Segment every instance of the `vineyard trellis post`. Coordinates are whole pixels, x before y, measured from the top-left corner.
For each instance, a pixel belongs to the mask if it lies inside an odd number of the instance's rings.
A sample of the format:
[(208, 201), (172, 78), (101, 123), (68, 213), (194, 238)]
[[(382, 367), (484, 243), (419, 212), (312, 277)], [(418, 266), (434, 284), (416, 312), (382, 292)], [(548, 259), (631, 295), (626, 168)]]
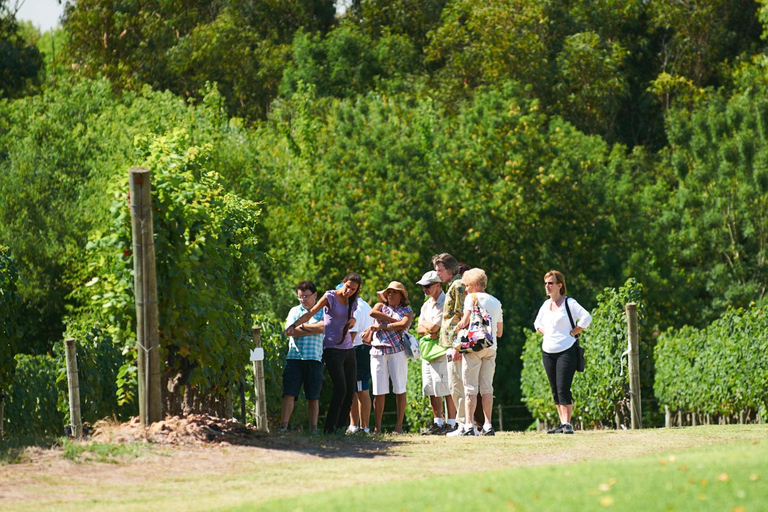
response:
[(143, 426), (162, 420), (161, 384), (157, 295), (157, 285), (151, 193), (150, 172), (147, 168), (131, 168), (129, 172), (130, 198), (134, 263), (134, 277), (136, 316), (137, 359), (140, 421)]
[(265, 380), (263, 362), (263, 349), (261, 345), (261, 329), (258, 325), (252, 327), (254, 345), (255, 348), (252, 354), (255, 394), (255, 421), (257, 430), (264, 432), (268, 432), (266, 397)]
[(65, 341), (65, 347), (67, 374), (68, 389), (69, 395), (70, 423), (72, 430), (72, 434), (75, 439), (81, 438), (82, 432), (82, 426), (80, 400), (79, 380), (78, 375), (76, 342), (74, 338), (67, 338)]
[(631, 429), (642, 429), (642, 423), (641, 393), (640, 382), (639, 355), (638, 321), (637, 314), (637, 303), (628, 303), (626, 306), (626, 313), (628, 328), (629, 358), (628, 357), (629, 367), (630, 401), (631, 415)]

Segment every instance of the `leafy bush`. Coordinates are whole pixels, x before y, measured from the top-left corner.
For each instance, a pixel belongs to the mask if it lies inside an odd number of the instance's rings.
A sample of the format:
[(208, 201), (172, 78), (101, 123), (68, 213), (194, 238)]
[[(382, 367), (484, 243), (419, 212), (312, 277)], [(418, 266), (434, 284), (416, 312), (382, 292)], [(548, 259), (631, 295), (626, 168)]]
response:
[(709, 415), (732, 416), (744, 411), (752, 414), (759, 412), (763, 418), (768, 410), (768, 396), (765, 391), (768, 386), (768, 339), (765, 335), (768, 330), (768, 306), (752, 304), (748, 309), (730, 309), (703, 330), (685, 327), (676, 331), (670, 330), (660, 336), (655, 351), (656, 366), (655, 391), (660, 403), (670, 409)]
[[(613, 420), (616, 414), (624, 415), (629, 403), (629, 376), (621, 357), (627, 346), (627, 329), (625, 313), (625, 305), (630, 302), (638, 304), (638, 316), (641, 320), (645, 314), (641, 295), (642, 287), (634, 279), (630, 279), (618, 290), (607, 288), (598, 297), (598, 307), (592, 312), (593, 322), (581, 337), (580, 343), (585, 350), (587, 363), (586, 370), (575, 377), (572, 389), (574, 397), (574, 417), (585, 423), (596, 424)], [(523, 369), (521, 383), (524, 400), (533, 417), (541, 419), (557, 419), (547, 378), (541, 360), (541, 335), (535, 331), (526, 331), (526, 342), (523, 352)], [(641, 358), (649, 359), (649, 343), (641, 341), (640, 350)], [(641, 375), (643, 366), (641, 362)]]
[[(257, 204), (224, 191), (218, 174), (210, 168), (210, 146), (194, 146), (185, 130), (178, 130), (166, 136), (136, 138), (148, 169), (152, 169), (153, 214), (158, 283), (158, 302), (161, 353), (165, 363), (165, 379), (169, 381), (169, 413), (177, 412), (172, 404), (184, 401), (183, 408), (198, 409), (202, 399), (221, 400), (243, 381), (243, 362), (248, 361), (251, 318), (253, 311), (250, 282), (253, 269), (251, 258), (256, 252), (256, 238), (254, 232), (259, 212)], [(133, 259), (129, 210), (125, 193), (127, 182), (123, 176), (112, 187), (117, 190), (111, 211), (112, 225), (108, 231), (94, 233), (81, 275), (88, 276), (88, 282), (79, 286), (75, 293), (83, 305), (78, 315), (104, 321), (108, 343), (115, 343), (129, 355), (127, 362), (132, 365), (136, 357), (136, 346), (133, 331)], [(185, 393), (186, 388), (197, 390), (191, 395)]]
[[(138, 414), (137, 403), (131, 400), (120, 400), (120, 393), (128, 392), (132, 397), (137, 392), (125, 383), (122, 387), (118, 387), (119, 373), (125, 362), (122, 347), (116, 344), (106, 328), (85, 318), (81, 318), (76, 322), (69, 323), (66, 337), (75, 338), (82, 421), (92, 423), (106, 417), (114, 417), (120, 420), (127, 420), (130, 416)], [(66, 383), (66, 347), (62, 340), (56, 343), (54, 347), (58, 366), (59, 380)], [(66, 411), (68, 406), (66, 392), (60, 399), (60, 409)]]
[(18, 324), (16, 314), (20, 308), (21, 302), (16, 292), (16, 281), (18, 277), (18, 271), (8, 248), (0, 246), (0, 401), (2, 401), (3, 390), (7, 388), (12, 379), (16, 363), (14, 357), (19, 339)]
[(63, 435), (63, 427), (69, 420), (66, 405), (63, 410), (59, 408), (61, 394), (66, 397), (66, 376), (64, 376), (63, 391), (61, 387), (59, 368), (55, 359), (49, 355), (33, 356), (20, 354), (15, 357), (17, 366), (13, 381), (8, 388), (5, 411), (5, 431), (13, 436), (26, 435)]

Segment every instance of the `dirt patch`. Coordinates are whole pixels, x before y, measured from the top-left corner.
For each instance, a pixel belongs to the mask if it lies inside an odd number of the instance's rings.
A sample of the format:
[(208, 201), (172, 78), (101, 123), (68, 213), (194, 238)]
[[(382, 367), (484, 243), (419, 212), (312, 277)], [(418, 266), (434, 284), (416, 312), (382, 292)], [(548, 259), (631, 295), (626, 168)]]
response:
[(220, 418), (203, 414), (194, 415), (168, 417), (164, 420), (154, 423), (147, 427), (141, 425), (139, 417), (135, 417), (130, 421), (120, 424), (107, 421), (102, 421), (95, 424), (92, 439), (98, 442), (111, 442), (126, 443), (145, 442), (161, 445), (172, 445), (225, 444), (249, 446), (259, 446), (264, 440), (270, 438), (268, 434), (258, 431), (252, 424), (244, 425), (236, 420)]

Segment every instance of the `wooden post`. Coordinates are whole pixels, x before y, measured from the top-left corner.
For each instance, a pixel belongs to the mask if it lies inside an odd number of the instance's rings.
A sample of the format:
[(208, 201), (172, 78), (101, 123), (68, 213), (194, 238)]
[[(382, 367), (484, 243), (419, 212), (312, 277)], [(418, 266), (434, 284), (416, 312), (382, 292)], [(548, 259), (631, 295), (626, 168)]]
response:
[(501, 404), (497, 404), (498, 417), (499, 425), (499, 431), (503, 431), (503, 421), (502, 408)]
[(5, 397), (3, 392), (0, 388), (0, 440), (4, 439), (4, 413)]
[(81, 438), (82, 432), (82, 428), (80, 402), (80, 396), (77, 363), (76, 346), (74, 337), (65, 339), (67, 376), (69, 396), (70, 420), (70, 424), (72, 428), (72, 433), (75, 439)]
[(626, 310), (628, 326), (629, 349), (630, 351), (628, 359), (629, 363), (630, 397), (631, 415), (631, 429), (642, 429), (642, 423), (641, 393), (640, 382), (639, 353), (638, 323), (637, 320), (637, 305), (634, 303), (627, 303)]
[(157, 285), (151, 195), (150, 172), (147, 168), (131, 168), (129, 172), (130, 198), (134, 263), (134, 275), (136, 318), (138, 385), (140, 421), (143, 426), (162, 420), (161, 382), (157, 297)]
[(241, 414), (242, 424), (245, 425), (246, 423), (246, 414), (245, 395), (244, 384), (241, 382), (239, 386), (240, 409)]
[[(264, 432), (269, 432), (267, 417), (266, 400), (265, 381), (263, 365), (263, 360), (253, 361), (254, 383), (256, 397), (255, 404), (255, 420), (257, 430)], [(256, 349), (261, 349), (261, 335), (259, 326), (252, 326), (254, 345)]]
[(671, 428), (671, 413), (668, 405), (664, 405), (665, 411), (665, 428)]

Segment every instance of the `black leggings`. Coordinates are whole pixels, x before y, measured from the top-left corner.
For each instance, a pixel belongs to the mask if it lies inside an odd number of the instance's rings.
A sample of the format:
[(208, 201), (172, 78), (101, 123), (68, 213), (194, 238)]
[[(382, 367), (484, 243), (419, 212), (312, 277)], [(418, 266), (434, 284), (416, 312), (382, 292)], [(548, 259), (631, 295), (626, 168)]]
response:
[(356, 354), (354, 348), (346, 349), (325, 348), (323, 352), (323, 359), (332, 382), (333, 388), (331, 401), (328, 410), (324, 429), (324, 433), (333, 433), (338, 429), (343, 428), (348, 425), (350, 411), (356, 384), (357, 371)]
[(547, 374), (554, 401), (556, 405), (571, 405), (573, 402), (571, 391), (571, 387), (576, 370), (577, 356), (577, 349), (575, 344), (563, 352), (555, 353), (549, 353), (542, 351), (542, 361)]

